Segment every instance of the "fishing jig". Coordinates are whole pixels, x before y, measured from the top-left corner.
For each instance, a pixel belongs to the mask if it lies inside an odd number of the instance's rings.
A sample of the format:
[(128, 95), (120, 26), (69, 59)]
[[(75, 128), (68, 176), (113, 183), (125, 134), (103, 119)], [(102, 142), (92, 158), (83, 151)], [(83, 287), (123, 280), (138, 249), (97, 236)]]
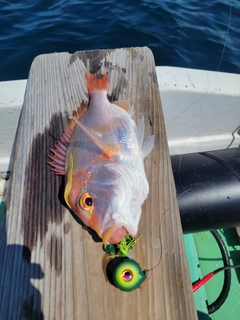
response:
[(148, 270), (144, 270), (140, 267), (139, 263), (132, 259), (132, 255), (129, 254), (129, 250), (135, 245), (137, 241), (141, 236), (135, 238), (129, 235), (127, 235), (121, 242), (115, 245), (109, 244), (104, 247), (104, 251), (106, 251), (109, 255), (110, 261), (107, 267), (107, 274), (110, 281), (118, 288), (123, 291), (129, 292), (138, 288), (146, 281), (149, 273)]

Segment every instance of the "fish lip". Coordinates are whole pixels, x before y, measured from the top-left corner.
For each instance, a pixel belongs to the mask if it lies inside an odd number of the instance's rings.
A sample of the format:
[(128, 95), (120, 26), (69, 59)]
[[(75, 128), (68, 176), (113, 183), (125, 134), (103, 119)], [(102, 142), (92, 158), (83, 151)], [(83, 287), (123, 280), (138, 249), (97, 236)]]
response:
[[(116, 224), (111, 226), (103, 233), (102, 238), (104, 245), (108, 245), (106, 244), (110, 243), (109, 240), (113, 234), (114, 234), (116, 230), (117, 232), (117, 229), (119, 229), (123, 227), (125, 229), (126, 233), (126, 235), (125, 236), (129, 234), (133, 234), (134, 233), (130, 231), (126, 226), (127, 225), (121, 224)], [(124, 237), (123, 238), (116, 242), (117, 243), (119, 243)], [(114, 244), (116, 243), (111, 243)]]

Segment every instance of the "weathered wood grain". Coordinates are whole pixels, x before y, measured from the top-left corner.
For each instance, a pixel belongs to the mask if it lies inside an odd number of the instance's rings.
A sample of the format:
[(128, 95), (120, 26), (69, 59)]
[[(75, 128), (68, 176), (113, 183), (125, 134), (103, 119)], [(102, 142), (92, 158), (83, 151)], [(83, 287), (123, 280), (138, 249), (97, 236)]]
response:
[[(149, 48), (130, 48), (124, 49), (78, 52), (72, 55), (68, 53), (57, 53), (38, 56), (34, 61), (31, 67), (20, 120), (6, 211), (6, 222), (1, 232), (0, 266), (1, 270), (0, 307), (0, 319), (129, 319), (197, 319), (185, 252), (172, 172), (153, 56)], [(60, 136), (67, 123), (68, 115), (82, 103), (88, 101), (88, 95), (84, 75), (87, 69), (94, 72), (113, 70), (109, 94), (109, 100), (128, 100), (136, 109), (135, 118), (137, 122), (143, 114), (145, 118), (146, 135), (155, 134), (156, 139), (154, 150), (145, 160), (146, 173), (150, 184), (150, 193), (144, 205), (139, 230), (142, 237), (132, 251), (135, 260), (139, 262), (143, 269), (153, 269), (154, 276), (145, 287), (128, 293), (120, 291), (110, 284), (106, 277), (106, 267), (108, 260), (102, 249), (102, 243), (96, 241), (96, 237), (82, 228), (78, 220), (65, 208), (62, 195), (63, 179), (53, 175), (47, 163), (49, 150)]]

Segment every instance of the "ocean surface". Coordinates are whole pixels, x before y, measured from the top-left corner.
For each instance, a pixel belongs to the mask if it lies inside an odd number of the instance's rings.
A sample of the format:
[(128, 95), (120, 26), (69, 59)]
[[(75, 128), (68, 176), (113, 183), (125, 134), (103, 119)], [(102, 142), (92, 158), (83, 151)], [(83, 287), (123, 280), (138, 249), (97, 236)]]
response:
[(224, 0), (220, 1), (208, 0), (171, 0), (167, 1), (157, 0), (98, 0), (93, 1), (87, 0), (40, 0), (36, 1), (28, 0), (23, 1), (17, 0), (0, 0), (0, 81), (23, 79), (27, 78), (32, 61), (37, 55), (55, 52), (66, 52), (73, 53), (80, 50), (142, 46), (148, 46), (153, 52), (157, 66), (174, 66), (235, 73), (240, 73), (240, 0)]

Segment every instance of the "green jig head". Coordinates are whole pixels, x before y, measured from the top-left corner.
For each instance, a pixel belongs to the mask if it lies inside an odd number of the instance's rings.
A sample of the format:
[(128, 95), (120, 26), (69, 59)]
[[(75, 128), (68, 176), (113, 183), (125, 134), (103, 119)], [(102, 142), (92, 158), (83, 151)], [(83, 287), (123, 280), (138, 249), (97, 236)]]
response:
[(141, 236), (135, 238), (128, 234), (120, 243), (114, 245), (110, 244), (106, 245), (104, 249), (109, 255), (108, 258), (112, 259), (108, 265), (109, 275), (111, 279), (113, 284), (118, 288), (123, 291), (131, 291), (136, 289), (140, 287), (147, 278), (148, 274), (148, 270), (142, 270), (139, 264), (134, 260), (132, 260), (132, 256), (129, 253), (130, 249), (135, 245), (137, 241)]
[(123, 260), (114, 268), (112, 276), (114, 284), (117, 288), (118, 288), (123, 291), (131, 291), (140, 287), (143, 282), (147, 279), (147, 272), (141, 269), (140, 265), (135, 261), (127, 258)]

